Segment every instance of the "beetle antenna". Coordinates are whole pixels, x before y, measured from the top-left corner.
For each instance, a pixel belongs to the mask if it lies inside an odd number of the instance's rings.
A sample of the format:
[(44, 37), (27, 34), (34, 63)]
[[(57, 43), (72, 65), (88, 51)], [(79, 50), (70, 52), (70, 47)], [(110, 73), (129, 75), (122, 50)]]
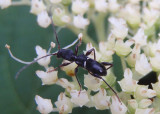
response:
[(98, 78), (102, 79), (106, 84), (113, 92), (116, 96), (121, 104), (122, 104), (122, 103), (118, 95), (117, 96), (117, 92), (106, 82), (103, 78), (99, 76)]
[(52, 16), (51, 12), (51, 8), (53, 7), (51, 7), (49, 12), (48, 13), (49, 17), (50, 16), (52, 28), (54, 32), (54, 36), (55, 35), (58, 46), (58, 50), (60, 50), (60, 43), (59, 42), (57, 33), (55, 27)]
[(56, 55), (58, 53), (53, 53), (46, 55), (36, 59), (31, 62), (31, 63), (24, 66), (17, 72), (15, 78), (17, 79), (20, 73), (31, 65), (37, 62), (37, 61), (46, 57)]

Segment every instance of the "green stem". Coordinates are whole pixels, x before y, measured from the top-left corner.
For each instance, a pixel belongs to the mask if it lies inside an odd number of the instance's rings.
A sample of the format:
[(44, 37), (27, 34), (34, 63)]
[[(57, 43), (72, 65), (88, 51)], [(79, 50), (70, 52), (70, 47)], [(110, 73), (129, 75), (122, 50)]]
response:
[(99, 16), (95, 16), (97, 17), (93, 19), (93, 20), (95, 27), (98, 39), (99, 43), (101, 41), (105, 41), (106, 40), (105, 33), (105, 20), (106, 14), (102, 13), (101, 13), (99, 14), (97, 15)]
[(124, 57), (120, 57), (122, 65), (123, 71), (126, 69), (126, 65), (125, 58)]
[(12, 1), (12, 6), (16, 6), (25, 5), (31, 5), (29, 0), (23, 0), (21, 1)]
[(80, 33), (84, 34), (83, 35), (83, 41), (87, 44), (88, 43), (92, 43), (93, 46), (97, 49), (98, 49), (98, 47), (97, 43), (93, 40), (92, 41), (92, 37), (91, 39), (87, 34), (85, 30), (82, 31), (70, 25), (68, 25), (67, 28), (69, 29), (77, 35)]

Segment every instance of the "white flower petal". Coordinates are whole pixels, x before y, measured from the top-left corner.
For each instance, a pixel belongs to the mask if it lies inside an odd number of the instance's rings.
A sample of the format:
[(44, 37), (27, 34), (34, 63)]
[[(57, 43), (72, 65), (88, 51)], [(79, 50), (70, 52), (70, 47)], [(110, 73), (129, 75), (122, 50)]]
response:
[(38, 14), (37, 21), (40, 26), (44, 28), (46, 28), (51, 24), (51, 20), (50, 17), (49, 17), (47, 12), (46, 11), (42, 11), (42, 12)]
[(81, 29), (85, 29), (85, 27), (89, 24), (89, 20), (80, 15), (76, 16), (74, 16), (73, 22), (74, 26)]
[(40, 113), (47, 114), (53, 111), (53, 106), (50, 99), (44, 99), (41, 97), (37, 95), (35, 96), (35, 100), (38, 106), (37, 107), (37, 108)]
[(75, 90), (72, 90), (70, 94), (71, 94), (71, 102), (81, 107), (87, 103), (88, 103), (89, 100), (86, 90), (79, 91)]

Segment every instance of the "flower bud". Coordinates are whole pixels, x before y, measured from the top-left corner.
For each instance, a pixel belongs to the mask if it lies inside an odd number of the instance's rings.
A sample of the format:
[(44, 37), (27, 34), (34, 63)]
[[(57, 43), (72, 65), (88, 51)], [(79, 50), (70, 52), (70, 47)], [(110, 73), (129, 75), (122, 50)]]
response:
[[(37, 59), (46, 55), (47, 55), (47, 54), (46, 50), (41, 48), (40, 46), (36, 46), (35, 50), (36, 49), (37, 56), (38, 54), (37, 58), (34, 59)], [(45, 57), (39, 60), (38, 59), (38, 64), (40, 64), (42, 66), (47, 67), (50, 62), (50, 56), (46, 57)]]
[(46, 6), (44, 4), (42, 0), (31, 0), (31, 8), (30, 12), (37, 15), (38, 14), (45, 10), (46, 10)]
[(155, 90), (157, 94), (157, 98), (158, 96), (160, 99), (160, 74), (158, 77), (158, 82), (154, 84), (152, 84), (153, 90)]
[(148, 105), (149, 107), (152, 103), (153, 102), (149, 99), (142, 99), (139, 103), (139, 108), (144, 108), (142, 109), (147, 108), (148, 108)]
[(151, 0), (153, 1), (149, 1), (149, 8), (151, 9), (155, 9), (160, 10), (160, 6), (159, 8), (160, 4), (160, 1), (158, 0)]
[(70, 23), (70, 19), (71, 20), (69, 16), (64, 12), (66, 11), (60, 8), (55, 8), (53, 12), (53, 18), (52, 18), (55, 25), (59, 26), (63, 26), (67, 24), (68, 23)]
[(71, 101), (68, 97), (66, 97), (64, 93), (60, 93), (60, 95), (58, 97), (58, 101), (55, 102), (56, 107), (57, 107), (60, 114), (71, 113), (72, 111), (73, 105)]
[(53, 106), (50, 99), (44, 99), (41, 97), (37, 95), (35, 96), (35, 100), (38, 106), (37, 105), (37, 109), (40, 113), (44, 114), (47, 114), (53, 111)]
[(46, 28), (51, 24), (51, 20), (46, 11), (42, 11), (42, 12), (38, 14), (37, 21), (40, 26), (44, 28)]
[(74, 0), (72, 3), (72, 11), (76, 14), (81, 14), (82, 15), (88, 10), (89, 6), (89, 2), (87, 1), (78, 0)]
[(110, 105), (111, 113), (114, 114), (125, 114), (127, 111), (127, 107), (121, 102), (119, 102), (118, 98), (116, 96), (112, 96), (112, 104)]
[[(42, 85), (50, 85), (56, 83), (58, 79), (57, 73), (59, 72), (57, 71), (47, 72), (41, 71), (37, 70), (39, 71), (36, 71), (37, 76), (42, 80)], [(51, 67), (47, 70), (49, 71), (54, 69), (55, 68)]]
[(134, 99), (130, 99), (132, 100), (128, 100), (128, 105), (129, 113), (134, 114), (136, 109), (138, 108), (138, 104), (136, 100)]
[(137, 86), (137, 81), (132, 79), (132, 72), (128, 67), (126, 70), (125, 68), (124, 76), (124, 80), (123, 78), (120, 82), (119, 80), (118, 82), (120, 85), (122, 89), (122, 91), (132, 93), (130, 92), (134, 92)]
[(147, 59), (145, 55), (146, 54), (141, 54), (139, 59), (137, 61), (136, 59), (135, 69), (138, 73), (144, 76), (148, 73), (151, 72), (152, 69), (151, 68), (150, 64), (149, 64)]
[(71, 90), (75, 89), (75, 88), (74, 84), (73, 84), (66, 79), (62, 78), (60, 78), (57, 82), (57, 84), (61, 86), (67, 90), (67, 92), (71, 92)]
[(108, 2), (107, 4), (106, 0), (94, 0), (95, 9), (99, 12), (101, 12), (105, 13), (106, 12), (108, 7)]
[(74, 26), (77, 28), (81, 29), (85, 29), (86, 26), (89, 25), (89, 20), (88, 19), (83, 17), (84, 16), (78, 15), (76, 16), (74, 16), (73, 21)]
[(127, 4), (125, 7), (120, 10), (120, 16), (125, 19), (132, 28), (136, 28), (140, 25), (141, 21), (141, 15), (139, 11), (140, 10), (140, 6), (139, 5)]
[[(75, 69), (77, 66), (78, 65), (74, 62), (66, 66), (61, 67), (62, 70), (65, 71), (68, 76), (75, 76)], [(65, 63), (69, 61), (65, 60), (62, 62)]]
[(86, 90), (79, 91), (75, 90), (72, 90), (70, 94), (71, 94), (71, 102), (81, 107), (87, 103), (88, 103), (89, 100)]
[(156, 52), (155, 56), (150, 58), (150, 63), (153, 70), (153, 71), (160, 72), (160, 63), (159, 65), (160, 61), (160, 52)]
[(120, 7), (120, 6), (117, 2), (117, 0), (108, 0), (108, 5), (109, 11), (114, 13), (118, 11)]
[(109, 19), (110, 24), (111, 22), (112, 27), (111, 31), (113, 35), (117, 38), (123, 39), (127, 36), (128, 32), (128, 30), (127, 26), (126, 21), (121, 18), (117, 18), (111, 17)]
[(101, 79), (99, 79), (95, 77), (90, 74), (86, 75), (84, 75), (84, 80), (85, 88), (86, 86), (89, 90), (90, 89), (94, 91), (98, 91), (102, 83)]
[(147, 25), (149, 27), (153, 26), (159, 17), (160, 15), (158, 10), (146, 8), (143, 8), (144, 15), (142, 16), (144, 21)]
[(135, 44), (139, 44), (141, 46), (145, 46), (147, 43), (147, 37), (144, 33), (144, 29), (140, 28), (137, 32), (133, 38), (134, 41), (135, 39)]
[(107, 96), (106, 94), (106, 90), (102, 88), (101, 88), (99, 92), (95, 95), (91, 97), (92, 100), (94, 104), (96, 109), (101, 110), (109, 109), (110, 103), (110, 96)]
[(137, 60), (139, 59), (140, 55), (140, 45), (138, 44), (136, 44), (132, 50), (132, 52), (126, 59), (126, 60), (129, 65), (129, 66), (134, 67), (135, 67), (136, 61)]
[(118, 39), (116, 42), (115, 47), (116, 54), (120, 56), (124, 56), (128, 55), (131, 51), (132, 50), (130, 46), (135, 42), (132, 40), (128, 40), (124, 43), (122, 39)]

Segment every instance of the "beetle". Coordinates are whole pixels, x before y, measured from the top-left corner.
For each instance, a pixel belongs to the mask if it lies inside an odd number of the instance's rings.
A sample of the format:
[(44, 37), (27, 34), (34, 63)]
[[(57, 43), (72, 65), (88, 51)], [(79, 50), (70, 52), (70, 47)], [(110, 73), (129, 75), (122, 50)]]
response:
[[(77, 66), (74, 71), (75, 72), (75, 76), (79, 85), (80, 89), (80, 92), (82, 87), (80, 82), (77, 76), (78, 68), (79, 67), (81, 67), (86, 70), (93, 76), (100, 79), (104, 81), (107, 86), (111, 89), (118, 99), (120, 103), (121, 101), (115, 90), (101, 77), (107, 75), (107, 70), (111, 68), (113, 65), (113, 64), (106, 62), (100, 62), (96, 61), (96, 58), (95, 49), (93, 48), (87, 51), (85, 54), (83, 53), (79, 55), (78, 56), (78, 51), (79, 47), (82, 43), (82, 37), (81, 37), (77, 40), (79, 41), (77, 45), (76, 46), (74, 51), (70, 49), (65, 49), (72, 46), (68, 46), (65, 48), (60, 48), (60, 44), (58, 38), (58, 36), (55, 29), (55, 26), (53, 22), (54, 21), (50, 21), (53, 23), (51, 23), (58, 46), (58, 51), (44, 56), (39, 58), (35, 60), (23, 67), (17, 72), (16, 77), (17, 78), (22, 71), (32, 64), (43, 58), (47, 57), (48, 56), (52, 56), (54, 55), (58, 57), (56, 58), (61, 58), (65, 60), (68, 60), (69, 62), (62, 63), (62, 64), (52, 70), (51, 70), (47, 72), (51, 72), (57, 70), (58, 68), (66, 66), (74, 62), (78, 65)], [(94, 57), (94, 59), (88, 57), (93, 51)], [(52, 20), (52, 18), (51, 16), (51, 20)], [(105, 67), (108, 66), (108, 68)]]

